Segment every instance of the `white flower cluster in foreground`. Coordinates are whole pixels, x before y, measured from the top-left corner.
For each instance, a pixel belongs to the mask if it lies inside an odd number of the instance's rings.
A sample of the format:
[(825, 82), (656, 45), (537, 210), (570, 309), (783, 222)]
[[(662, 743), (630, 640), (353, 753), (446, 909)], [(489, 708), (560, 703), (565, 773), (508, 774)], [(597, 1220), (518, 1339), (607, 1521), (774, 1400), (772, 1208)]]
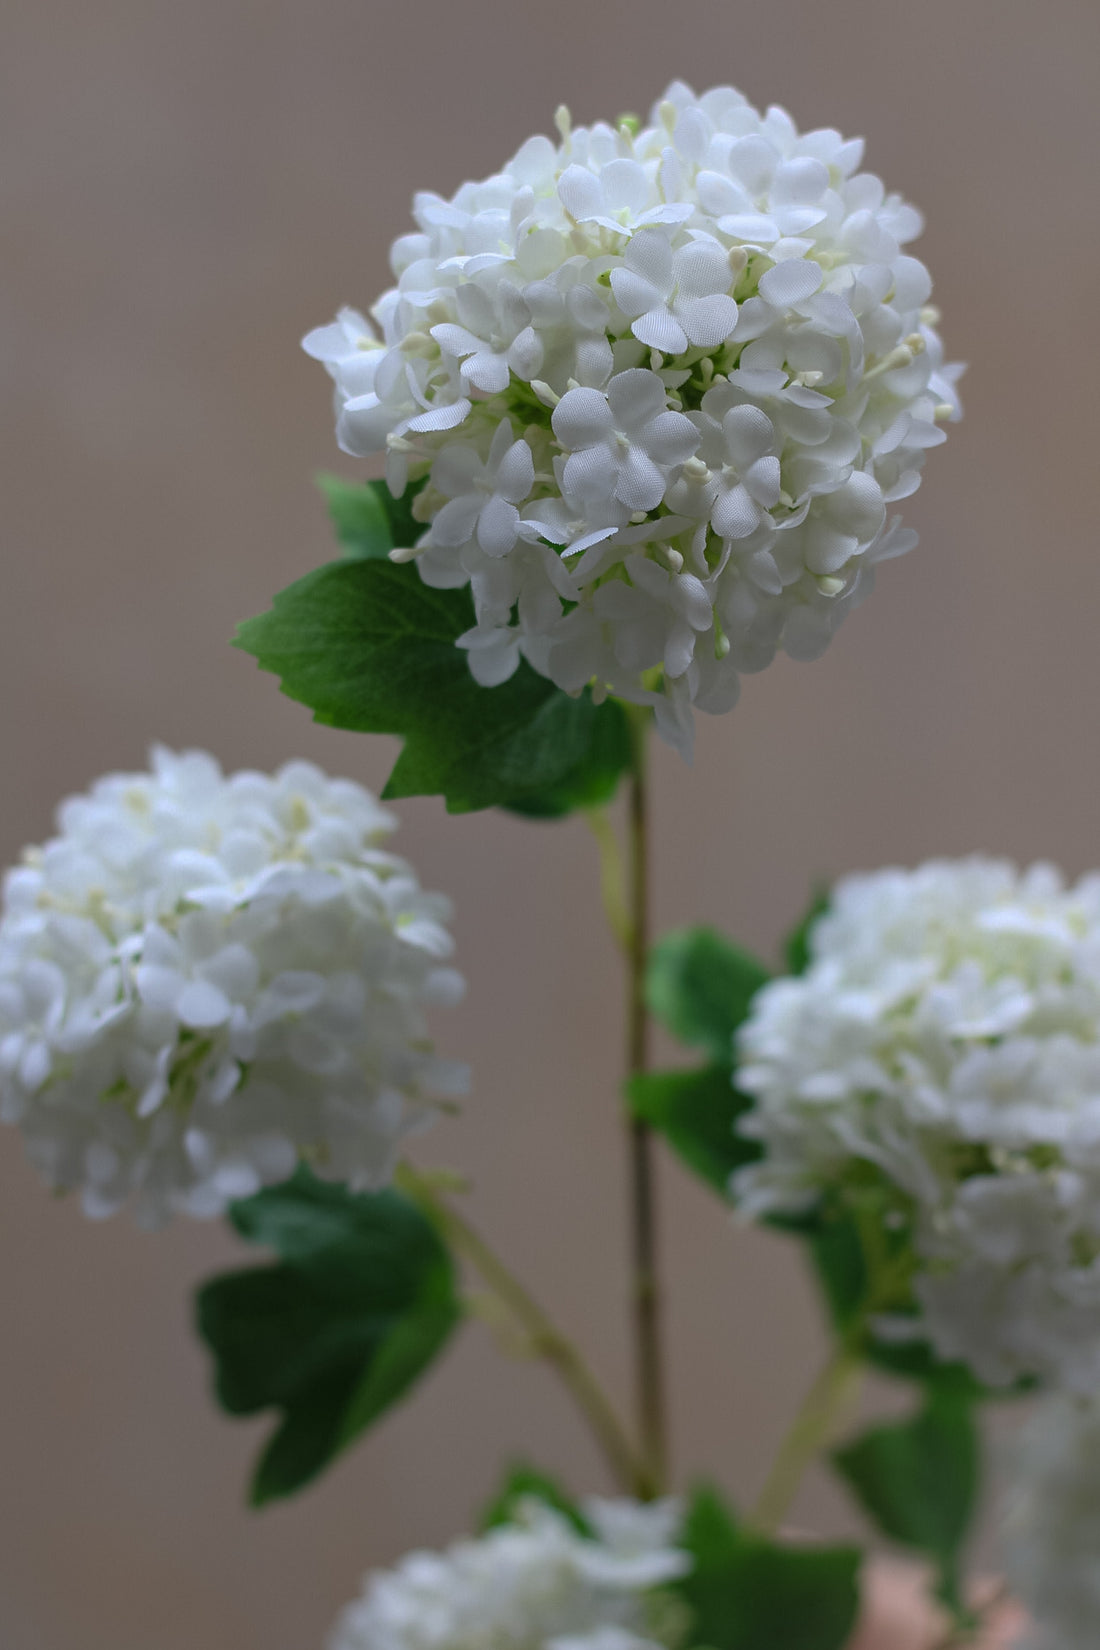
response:
[(1096, 1399), (1089, 1401), (1058, 1395), (1043, 1401), (1025, 1426), (1016, 1454), (1004, 1521), (1004, 1563), (1010, 1589), (1031, 1612), (1037, 1625), (1018, 1650), (1095, 1650), (1100, 1641), (1100, 1414)]
[(362, 1597), (348, 1608), (330, 1641), (329, 1650), (660, 1650), (676, 1641), (679, 1612), (668, 1600), (646, 1596), (690, 1569), (691, 1559), (674, 1545), (683, 1510), (678, 1502), (640, 1503), (592, 1499), (583, 1506), (595, 1538), (581, 1537), (563, 1517), (536, 1500), (522, 1502), (516, 1522), (495, 1528), (478, 1539), (462, 1541), (441, 1554), (414, 1551), (392, 1570), (368, 1576)]
[(863, 145), (828, 128), (801, 134), (781, 107), (761, 114), (731, 87), (695, 93), (674, 82), (642, 131), (633, 121), (575, 129), (560, 110), (557, 143), (537, 135), (493, 178), (461, 186), (451, 200), (426, 192), (414, 198), (415, 231), (393, 245), (395, 284), (365, 318), (351, 309), (304, 341), (335, 379), (338, 441), (353, 456), (385, 452), (391, 490), (426, 479), (415, 510), (427, 529), (415, 548), (422, 578), (436, 586), (471, 584), (478, 624), (460, 639), (478, 681), (494, 686), (515, 671), (520, 655), (570, 694), (589, 684), (655, 707), (663, 735), (689, 750), (693, 707), (720, 713), (735, 703), (739, 672), (762, 669), (780, 647), (801, 660), (821, 654), (843, 614), (869, 591), (874, 564), (916, 543), (889, 508), (917, 489), (926, 450), (944, 440), (941, 420), (958, 417), (957, 367), (945, 366), (927, 269), (901, 249), (921, 231), (920, 214), (861, 167)]
[(984, 1381), (999, 1385), (1029, 1375), (1084, 1393), (1100, 1386), (1100, 875), (1067, 888), (1057, 870), (1040, 864), (1022, 873), (1006, 862), (977, 858), (847, 878), (835, 890), (831, 909), (811, 931), (811, 965), (802, 977), (776, 981), (762, 989), (741, 1032), (739, 1086), (757, 1102), (744, 1127), (767, 1148), (763, 1160), (736, 1176), (735, 1192), (748, 1212), (792, 1211), (812, 1204), (819, 1194), (876, 1177), (891, 1194), (896, 1218), (910, 1220), (919, 1266), (914, 1282), (925, 1329), (943, 1357), (965, 1359)]
[(214, 1215), (229, 1201), (290, 1175), (302, 1155), (317, 1172), (365, 1186), (385, 1181), (402, 1137), (430, 1112), (425, 1097), (462, 1089), (464, 1069), (434, 1056), (426, 1036), (425, 1005), (457, 1000), (463, 981), (441, 961), (451, 952), (446, 899), (422, 891), (410, 867), (378, 846), (395, 823), (363, 788), (298, 761), (271, 777), (248, 771), (225, 777), (212, 757), (155, 750), (149, 773), (109, 775), (58, 810), (59, 834), (6, 875), (0, 931), (0, 1119), (20, 1126), (33, 1164), (53, 1188), (81, 1188), (87, 1213), (107, 1215), (132, 1196), (140, 1221), (155, 1225), (173, 1212)]

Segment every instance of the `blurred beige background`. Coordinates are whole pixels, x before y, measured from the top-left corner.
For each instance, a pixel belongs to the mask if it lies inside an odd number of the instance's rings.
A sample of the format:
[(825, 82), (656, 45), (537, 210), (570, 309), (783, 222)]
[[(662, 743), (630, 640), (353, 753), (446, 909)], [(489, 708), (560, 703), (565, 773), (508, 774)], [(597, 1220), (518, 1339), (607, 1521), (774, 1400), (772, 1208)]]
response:
[[(926, 209), (925, 241), (951, 352), (970, 359), (966, 415), (907, 509), (922, 547), (882, 572), (879, 590), (817, 666), (781, 664), (749, 682), (737, 712), (704, 726), (693, 771), (665, 751), (658, 762), (656, 911), (662, 925), (709, 918), (770, 954), (818, 874), (976, 848), (1057, 859), (1074, 872), (1100, 862), (1098, 750), (1100, 567), (1094, 525), (1100, 11), (1093, 0), (772, 0), (766, 5), (557, 2), (552, 6), (268, 0), (10, 0), (0, 53), (0, 348), (4, 545), (0, 583), (2, 859), (48, 831), (54, 800), (109, 767), (139, 765), (150, 739), (210, 746), (228, 765), (271, 765), (298, 753), (381, 786), (393, 753), (387, 743), (319, 730), (227, 643), (235, 622), (331, 551), (312, 472), (348, 466), (334, 450), (326, 384), (296, 340), (344, 301), (368, 302), (386, 283), (386, 244), (405, 228), (411, 192), (489, 173), (566, 100), (581, 121), (647, 106), (675, 73), (702, 87), (718, 79), (869, 140), (869, 165)], [(191, 1285), (242, 1254), (218, 1228), (183, 1224), (149, 1239), (121, 1219), (97, 1228), (41, 1191), (10, 1132), (0, 1135), (0, 1644), (9, 1650), (289, 1650), (318, 1646), (364, 1567), (459, 1532), (507, 1454), (531, 1454), (585, 1488), (605, 1483), (585, 1436), (547, 1375), (500, 1362), (482, 1329), (470, 1327), (414, 1400), (301, 1500), (254, 1516), (243, 1510), (245, 1474), (263, 1429), (218, 1417), (188, 1321)], [(609, 1383), (626, 1390), (623, 1172), (616, 1103), (621, 984), (595, 899), (594, 848), (580, 823), (552, 829), (487, 815), (448, 819), (434, 800), (403, 805), (403, 845), (428, 884), (453, 891), (469, 998), (442, 1036), (476, 1066), (467, 1120), (436, 1131), (435, 1154), (474, 1172), (477, 1216), (593, 1351)], [(735, 1233), (716, 1204), (669, 1163), (662, 1170), (677, 1461), (750, 1496), (819, 1352), (819, 1328), (796, 1257), (777, 1240)], [(849, 1528), (840, 1499), (813, 1483), (798, 1510), (803, 1523)]]

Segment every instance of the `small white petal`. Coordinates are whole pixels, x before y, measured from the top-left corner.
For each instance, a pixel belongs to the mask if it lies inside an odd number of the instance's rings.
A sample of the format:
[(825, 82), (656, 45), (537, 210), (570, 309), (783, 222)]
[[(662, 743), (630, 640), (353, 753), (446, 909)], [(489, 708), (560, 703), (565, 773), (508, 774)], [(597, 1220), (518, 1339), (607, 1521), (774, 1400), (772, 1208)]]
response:
[(762, 276), (759, 283), (759, 291), (767, 302), (778, 308), (785, 308), (803, 301), (817, 292), (822, 283), (823, 273), (819, 265), (808, 259), (790, 259), (775, 265)]
[(204, 1029), (223, 1024), (229, 1018), (232, 1006), (228, 997), (216, 986), (204, 980), (195, 980), (185, 984), (176, 1002), (176, 1012), (182, 1024), (197, 1029)]
[(607, 438), (613, 431), (614, 421), (605, 396), (595, 389), (580, 387), (569, 391), (561, 398), (552, 415), (552, 425), (556, 436), (563, 446), (574, 451), (593, 446)]
[(729, 296), (715, 295), (692, 299), (679, 305), (677, 313), (690, 343), (698, 347), (713, 348), (725, 341), (732, 333), (737, 324), (738, 306)]
[(515, 505), (498, 496), (494, 496), (487, 503), (480, 513), (477, 525), (477, 536), (478, 542), (487, 555), (498, 557), (506, 555), (515, 545), (519, 530), (519, 513)]
[(667, 354), (680, 354), (687, 348), (687, 335), (677, 319), (665, 308), (651, 310), (634, 321), (631, 329), (635, 337), (648, 346)]

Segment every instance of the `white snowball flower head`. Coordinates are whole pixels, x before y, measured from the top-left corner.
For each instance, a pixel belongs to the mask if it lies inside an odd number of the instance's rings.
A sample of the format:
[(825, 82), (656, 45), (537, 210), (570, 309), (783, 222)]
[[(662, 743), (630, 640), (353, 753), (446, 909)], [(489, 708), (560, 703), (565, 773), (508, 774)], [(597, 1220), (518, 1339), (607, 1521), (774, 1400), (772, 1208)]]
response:
[(804, 976), (772, 982), (760, 992), (739, 1035), (739, 1085), (756, 1103), (742, 1127), (765, 1147), (763, 1159), (735, 1175), (735, 1193), (749, 1213), (795, 1212), (826, 1196), (881, 1189), (883, 1216), (909, 1226), (918, 1264), (912, 1287), (921, 1312), (919, 1326), (944, 1358), (965, 1360), (982, 1380), (999, 1386), (1029, 1376), (1084, 1393), (1100, 1387), (1100, 876), (1090, 875), (1069, 888), (1055, 869), (1039, 864), (1022, 873), (1005, 861), (976, 858), (850, 877), (837, 885), (830, 909), (810, 931), (811, 962)]
[(445, 961), (452, 951), (448, 900), (422, 891), (411, 868), (379, 846), (396, 823), (362, 787), (295, 761), (271, 776), (245, 771), (225, 777), (211, 756), (155, 749), (150, 772), (110, 775), (60, 806), (57, 837), (27, 852), (5, 879), (0, 930), (0, 1119), (21, 1128), (31, 1161), (56, 1189), (80, 1188), (87, 1213), (106, 1216), (132, 1198), (138, 1220), (154, 1226), (178, 1211), (202, 1217), (291, 1173), (302, 1157), (320, 1174), (369, 1188), (386, 1181), (403, 1138), (433, 1115), (430, 1100), (463, 1091), (466, 1069), (433, 1054), (424, 1019), (427, 1005), (457, 1001), (463, 980)]
[(581, 1536), (564, 1517), (532, 1498), (521, 1503), (514, 1522), (494, 1528), (482, 1537), (457, 1543), (443, 1553), (413, 1552), (392, 1570), (368, 1575), (362, 1597), (348, 1608), (329, 1641), (329, 1650), (660, 1650), (678, 1640), (683, 1615), (673, 1601), (650, 1595), (691, 1568), (690, 1557), (674, 1545), (683, 1507), (673, 1499), (649, 1504), (591, 1500), (583, 1506), (593, 1536)]
[(1061, 1394), (1044, 1399), (1026, 1424), (1016, 1446), (1005, 1504), (1003, 1551), (1005, 1574), (1013, 1593), (1031, 1612), (1035, 1624), (1017, 1650), (1093, 1650), (1100, 1641), (1100, 1566), (1096, 1563), (1100, 1542), (1100, 1406), (1095, 1399), (1077, 1399)]
[(394, 285), (365, 317), (350, 309), (303, 341), (334, 379), (339, 445), (355, 456), (385, 453), (391, 489), (424, 482), (414, 509), (426, 532), (402, 551), (432, 585), (471, 585), (477, 624), (461, 640), (475, 678), (495, 686), (524, 658), (568, 693), (592, 688), (654, 707), (663, 735), (689, 753), (693, 707), (720, 713), (736, 701), (739, 672), (762, 669), (780, 648), (800, 660), (819, 656), (843, 615), (870, 590), (874, 566), (917, 542), (890, 507), (917, 489), (926, 450), (944, 440), (943, 421), (958, 417), (957, 366), (944, 365), (927, 269), (903, 249), (921, 230), (920, 215), (861, 166), (862, 144), (827, 128), (802, 134), (780, 107), (760, 113), (730, 87), (696, 94), (674, 82), (641, 130), (633, 120), (576, 129), (559, 110), (557, 143), (536, 135), (492, 178), (462, 185), (450, 200), (425, 192), (414, 199), (416, 230), (393, 245)]

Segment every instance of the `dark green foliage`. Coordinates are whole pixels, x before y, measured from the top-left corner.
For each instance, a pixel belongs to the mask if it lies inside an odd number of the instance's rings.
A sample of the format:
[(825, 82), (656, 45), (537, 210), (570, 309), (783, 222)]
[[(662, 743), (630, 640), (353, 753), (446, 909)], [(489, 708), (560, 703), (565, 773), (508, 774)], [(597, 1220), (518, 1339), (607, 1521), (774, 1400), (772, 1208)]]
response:
[(596, 706), (587, 690), (576, 699), (564, 694), (523, 662), (509, 681), (491, 690), (477, 685), (455, 640), (475, 622), (468, 590), (437, 590), (424, 585), (413, 565), (397, 565), (369, 551), (315, 570), (276, 596), (271, 611), (240, 625), (236, 643), (281, 679), (283, 692), (311, 707), (318, 722), (355, 731), (396, 734), (405, 742), (383, 796), (442, 795), (450, 812), (505, 805), (544, 817), (609, 799), (632, 756), (624, 710), (612, 700)]
[(682, 1541), (694, 1557), (694, 1569), (674, 1587), (694, 1613), (691, 1643), (712, 1650), (843, 1650), (857, 1618), (859, 1554), (855, 1547), (777, 1544), (741, 1526), (715, 1489), (705, 1487), (694, 1492)]
[(627, 1081), (626, 1090), (632, 1114), (661, 1133), (687, 1166), (724, 1197), (729, 1197), (729, 1179), (734, 1170), (759, 1158), (759, 1146), (736, 1132), (736, 1124), (752, 1104), (732, 1087), (730, 1065), (715, 1065), (692, 1070), (656, 1072), (637, 1075)]
[(647, 975), (647, 1001), (651, 1010), (682, 1043), (703, 1048), (713, 1061), (731, 1062), (733, 1033), (747, 1016), (753, 996), (770, 977), (762, 963), (707, 926), (679, 929), (664, 936), (651, 951)]
[(234, 1205), (230, 1217), (243, 1238), (272, 1248), (281, 1259), (275, 1264), (229, 1273), (205, 1283), (196, 1296), (198, 1329), (214, 1355), (217, 1397), (229, 1414), (250, 1415), (271, 1407), (282, 1412), (282, 1421), (261, 1455), (250, 1492), (253, 1505), (291, 1494), (309, 1482), (407, 1390), (439, 1353), (461, 1316), (450, 1257), (432, 1227), (414, 1205), (395, 1191), (359, 1195), (316, 1179), (303, 1168), (291, 1181)]
[(941, 1594), (953, 1608), (960, 1608), (959, 1578), (960, 1554), (975, 1507), (980, 1469), (980, 1447), (971, 1398), (935, 1386), (927, 1393), (924, 1407), (914, 1418), (897, 1424), (877, 1426), (833, 1454), (834, 1464), (879, 1530), (889, 1538), (932, 1558), (939, 1567)]

